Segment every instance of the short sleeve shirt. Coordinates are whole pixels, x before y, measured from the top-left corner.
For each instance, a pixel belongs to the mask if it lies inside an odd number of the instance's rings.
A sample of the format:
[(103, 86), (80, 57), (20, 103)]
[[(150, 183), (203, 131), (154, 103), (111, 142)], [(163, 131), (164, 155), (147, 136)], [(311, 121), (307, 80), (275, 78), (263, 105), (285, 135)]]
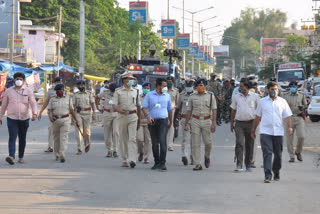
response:
[[(191, 111), (193, 115), (200, 116), (200, 117), (204, 116), (209, 116), (212, 114), (212, 110), (217, 109), (217, 106), (215, 97), (212, 93), (205, 91), (204, 94), (200, 95), (198, 92), (194, 92), (189, 98), (188, 103), (188, 111)], [(211, 101), (211, 107), (210, 104), (210, 99)]]
[(176, 108), (180, 110), (180, 114), (183, 115), (187, 114), (187, 112), (189, 104), (188, 100), (189, 100), (190, 95), (186, 92), (182, 92), (179, 97), (178, 103), (176, 107)]
[(70, 109), (73, 110), (74, 108), (72, 102), (72, 101), (69, 96), (70, 95), (64, 95), (64, 96), (60, 98), (56, 96), (51, 97), (50, 101), (49, 102), (48, 109), (53, 110), (53, 115), (59, 116), (66, 115), (70, 113)]
[(141, 105), (139, 93), (137, 89), (132, 88), (132, 87), (128, 90), (124, 87), (120, 87), (122, 88), (119, 88), (115, 91), (113, 99), (113, 104), (126, 111), (130, 111), (137, 110), (137, 107), (140, 107)]
[(83, 93), (82, 93), (79, 91), (75, 93), (72, 99), (74, 106), (79, 107), (83, 110), (83, 109), (90, 108), (91, 108), (91, 103), (94, 103), (94, 98), (92, 93), (87, 91)]

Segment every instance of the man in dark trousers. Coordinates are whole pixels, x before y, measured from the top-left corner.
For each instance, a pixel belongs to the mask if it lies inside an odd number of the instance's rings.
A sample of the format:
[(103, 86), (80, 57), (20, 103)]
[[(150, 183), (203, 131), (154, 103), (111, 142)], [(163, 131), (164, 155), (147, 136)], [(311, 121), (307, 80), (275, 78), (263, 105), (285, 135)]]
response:
[(159, 77), (156, 81), (156, 89), (150, 92), (145, 96), (142, 107), (142, 110), (148, 121), (148, 127), (150, 132), (152, 143), (152, 148), (154, 159), (154, 165), (151, 169), (153, 170), (158, 169), (161, 171), (167, 170), (165, 163), (166, 163), (167, 142), (167, 138), (166, 138), (168, 130), (172, 125), (172, 109), (171, 98), (169, 94), (167, 93), (168, 91), (166, 80)]

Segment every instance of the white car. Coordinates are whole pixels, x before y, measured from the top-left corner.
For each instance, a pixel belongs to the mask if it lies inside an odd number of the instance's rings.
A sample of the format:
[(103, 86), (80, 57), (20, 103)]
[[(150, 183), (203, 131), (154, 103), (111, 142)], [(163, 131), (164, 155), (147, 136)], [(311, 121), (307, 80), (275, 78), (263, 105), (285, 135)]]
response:
[(312, 96), (312, 99), (310, 105), (309, 103), (308, 111), (309, 117), (312, 122), (318, 122), (320, 119), (320, 85), (319, 85), (314, 88), (314, 96)]

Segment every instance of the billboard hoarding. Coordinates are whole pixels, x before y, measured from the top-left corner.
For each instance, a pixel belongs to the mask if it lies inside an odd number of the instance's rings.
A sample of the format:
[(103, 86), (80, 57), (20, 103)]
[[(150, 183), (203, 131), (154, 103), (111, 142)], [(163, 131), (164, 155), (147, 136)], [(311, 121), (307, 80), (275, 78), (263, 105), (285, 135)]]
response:
[(190, 34), (179, 34), (178, 37), (178, 48), (181, 49), (189, 49), (190, 45)]
[(269, 58), (274, 54), (276, 53), (278, 47), (279, 49), (282, 43), (283, 44), (285, 42), (285, 38), (262, 38), (261, 41), (261, 56), (263, 61), (265, 61)]
[(134, 23), (138, 23), (142, 24), (147, 25), (148, 21), (148, 3), (145, 1), (140, 1), (138, 2), (129, 2), (129, 22), (130, 24)]
[(190, 46), (188, 50), (188, 54), (192, 56), (194, 56), (198, 55), (198, 43), (190, 43)]
[(218, 57), (223, 56), (229, 56), (229, 46), (227, 45), (222, 45), (218, 46), (215, 46), (213, 47), (214, 51), (214, 56)]
[(171, 38), (175, 38), (176, 36), (176, 20), (168, 19), (170, 20), (162, 20), (161, 23), (161, 36), (162, 38), (166, 38), (170, 39)]
[[(23, 38), (24, 38), (23, 34), (17, 34), (13, 36), (15, 37), (14, 40), (14, 48), (17, 49), (23, 49), (24, 47), (23, 42)], [(8, 34), (8, 48), (12, 47), (11, 46), (11, 34)]]

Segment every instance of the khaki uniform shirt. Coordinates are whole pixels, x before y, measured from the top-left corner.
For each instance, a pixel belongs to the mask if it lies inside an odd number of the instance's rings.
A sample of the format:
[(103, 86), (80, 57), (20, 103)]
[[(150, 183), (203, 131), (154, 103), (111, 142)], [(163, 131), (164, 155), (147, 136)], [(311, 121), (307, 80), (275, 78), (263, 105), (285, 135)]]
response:
[[(101, 99), (102, 106), (104, 113), (105, 117), (106, 115), (115, 116), (115, 118), (118, 114), (118, 113), (114, 111), (113, 107), (112, 106), (113, 102), (112, 98), (113, 100), (114, 93), (112, 93), (108, 88), (101, 93), (97, 97)], [(110, 110), (110, 112), (104, 111), (106, 109)]]
[(72, 100), (75, 107), (77, 110), (77, 107), (80, 107), (81, 109), (81, 113), (91, 113), (91, 110), (84, 110), (88, 108), (92, 109), (91, 108), (91, 103), (94, 103), (94, 98), (92, 93), (88, 91), (86, 91), (83, 93), (82, 93), (79, 91), (77, 91), (73, 96)]
[(185, 91), (181, 93), (179, 97), (178, 103), (176, 107), (178, 109), (179, 109), (181, 115), (186, 115), (187, 113), (188, 108), (189, 104), (188, 99), (189, 101), (189, 97), (193, 94), (189, 94)]
[(72, 110), (74, 109), (72, 101), (69, 96), (70, 95), (64, 95), (63, 97), (59, 98), (59, 97), (55, 95), (56, 96), (52, 96), (49, 102), (48, 109), (54, 110), (53, 111), (53, 115), (59, 117), (65, 115), (70, 114), (70, 109)]
[[(203, 117), (212, 115), (212, 110), (217, 109), (216, 99), (215, 99), (214, 95), (210, 92), (205, 91), (203, 95), (198, 94), (198, 92), (194, 92), (189, 98), (188, 103), (188, 111), (191, 111), (193, 115), (200, 116), (198, 117)], [(212, 95), (212, 102), (210, 107), (210, 105), (211, 93)]]
[(160, 56), (156, 55), (152, 56), (149, 54), (146, 55), (141, 59), (146, 60), (160, 60)]
[(287, 101), (292, 112), (295, 117), (298, 113), (299, 114), (303, 112), (299, 109), (299, 106), (304, 108), (307, 106), (306, 102), (305, 95), (304, 93), (298, 92), (294, 94), (293, 94), (290, 92), (286, 93), (282, 96), (286, 101)]
[(179, 90), (177, 88), (173, 87), (170, 89), (168, 89), (168, 94), (169, 94), (171, 98), (172, 108), (175, 109), (177, 102), (178, 104), (179, 96)]
[(137, 110), (137, 106), (141, 106), (140, 97), (138, 93), (138, 90), (131, 87), (128, 91), (124, 86), (120, 88), (117, 88), (114, 94), (113, 99), (113, 104), (117, 106), (125, 111), (132, 111)]
[[(147, 120), (147, 116), (145, 116), (145, 115), (142, 111), (141, 116), (141, 125), (143, 126), (147, 126), (148, 124)], [(141, 103), (143, 103), (145, 96), (143, 93), (141, 96), (140, 94)]]
[(50, 101), (51, 97), (52, 97), (56, 95), (56, 90), (55, 92), (54, 88), (51, 88), (47, 91), (46, 96), (46, 100)]

